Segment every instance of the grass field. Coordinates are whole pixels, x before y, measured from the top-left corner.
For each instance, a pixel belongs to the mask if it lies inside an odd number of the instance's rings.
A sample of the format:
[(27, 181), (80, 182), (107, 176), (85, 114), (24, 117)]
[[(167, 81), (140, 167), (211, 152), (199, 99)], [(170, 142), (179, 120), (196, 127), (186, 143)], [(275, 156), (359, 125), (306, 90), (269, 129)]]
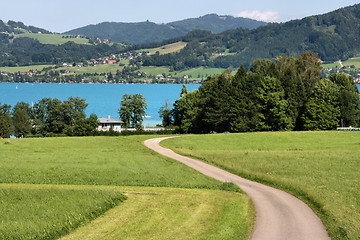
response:
[(34, 69), (41, 70), (44, 68), (51, 67), (54, 65), (32, 65), (30, 66), (12, 67), (0, 67), (0, 72), (8, 72), (13, 73), (17, 72), (24, 73), (29, 72), (31, 70), (36, 70)]
[[(177, 162), (158, 155), (142, 145), (142, 141), (153, 136), (130, 136), (126, 137), (51, 138), (27, 139), (12, 139), (10, 144), (5, 144), (6, 140), (0, 140), (0, 211), (8, 213), (0, 217), (0, 222), (8, 222), (0, 227), (0, 239), (51, 239), (69, 232), (76, 227), (85, 225), (68, 237), (75, 239), (85, 235), (87, 239), (112, 239), (121, 237), (121, 239), (159, 239), (163, 236), (176, 239), (198, 239), (198, 236), (214, 236), (214, 239), (234, 239), (236, 236), (246, 240), (252, 229), (254, 214), (254, 209), (248, 197), (240, 192), (218, 190), (229, 189), (228, 185), (213, 180)], [(129, 198), (120, 204), (123, 199), (122, 191)], [(104, 215), (88, 225), (90, 221), (101, 214)], [(30, 218), (22, 218), (21, 213), (28, 214)], [(236, 187), (229, 186), (233, 191)], [(105, 211), (115, 206), (111, 211)], [(78, 207), (80, 203), (84, 208)], [(10, 215), (13, 219), (9, 220)]]
[(178, 52), (185, 47), (186, 47), (187, 43), (183, 42), (177, 42), (175, 43), (174, 43), (162, 46), (158, 48), (148, 49), (138, 50), (141, 51), (149, 51), (150, 55), (153, 54), (154, 54), (157, 52), (159, 52), (160, 55), (168, 54), (169, 53)]
[(14, 184), (0, 184), (0, 223), (0, 239), (15, 239), (19, 240), (38, 239), (55, 239), (82, 225), (87, 223), (103, 214), (104, 212), (117, 205), (126, 198), (120, 191), (113, 191), (102, 189), (89, 189), (81, 187), (45, 186)]
[(246, 219), (251, 219), (253, 212), (249, 211), (252, 205), (245, 195), (232, 192), (228, 192), (209, 190), (199, 190), (159, 188), (130, 188), (122, 187), (122, 189), (129, 198), (124, 203), (111, 210), (105, 215), (97, 219), (90, 224), (80, 228), (60, 240), (80, 239), (95, 240), (100, 239), (104, 240), (121, 239), (152, 239), (156, 240), (165, 239), (239, 239), (246, 239), (252, 231)]
[[(360, 57), (354, 57), (356, 58), (351, 58), (343, 62), (342, 61), (343, 66), (350, 66), (354, 65), (356, 68), (360, 68)], [(335, 61), (337, 62), (327, 64), (323, 64), (321, 65), (324, 69), (333, 68), (340, 68), (341, 66), (339, 62), (340, 61)]]
[(78, 44), (89, 44), (88, 39), (82, 38), (64, 38), (71, 35), (57, 34), (46, 34), (28, 33), (22, 33), (24, 34), (19, 34), (15, 35), (15, 38), (26, 37), (27, 37), (39, 40), (40, 43), (45, 44), (49, 44), (60, 45), (70, 41), (74, 42)]
[(333, 239), (360, 239), (360, 231), (360, 132), (279, 132), (275, 133), (253, 133), (208, 135), (192, 136), (166, 140), (161, 144), (185, 155), (189, 155), (221, 167), (241, 176), (286, 190), (308, 203), (320, 217), (326, 226)]

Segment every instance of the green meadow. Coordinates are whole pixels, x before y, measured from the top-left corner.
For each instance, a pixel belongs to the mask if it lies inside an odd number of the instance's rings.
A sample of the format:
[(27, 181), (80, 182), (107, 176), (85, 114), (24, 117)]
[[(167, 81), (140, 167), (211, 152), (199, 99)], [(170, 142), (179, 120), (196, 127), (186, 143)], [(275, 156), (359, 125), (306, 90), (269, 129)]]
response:
[(47, 138), (11, 139), (10, 144), (4, 139), (0, 141), (0, 211), (5, 214), (0, 214), (0, 239), (55, 239), (62, 236), (71, 239), (112, 239), (116, 238), (127, 239), (202, 239), (232, 239), (236, 238), (247, 239), (252, 230), (255, 212), (251, 202), (247, 196), (234, 186), (215, 181), (177, 162), (161, 156), (143, 146), (142, 141), (155, 136), (128, 136), (124, 137)]
[(171, 139), (161, 142), (165, 147), (169, 147), (178, 153), (194, 157), (218, 166), (241, 176), (279, 188), (289, 192), (306, 202), (318, 215), (324, 223), (333, 239), (360, 239), (360, 233), (360, 137), (360, 132), (337, 132), (281, 132), (199, 135)]
[[(357, 68), (360, 68), (360, 57), (354, 57), (342, 62), (343, 66), (350, 66), (354, 65), (356, 69)], [(331, 68), (336, 68), (334, 67), (340, 68), (341, 66), (339, 62), (340, 61), (335, 61), (337, 62), (326, 64), (322, 64), (321, 66), (326, 69)]]
[(89, 43), (88, 39), (82, 38), (64, 38), (72, 35), (58, 34), (48, 34), (28, 33), (21, 33), (23, 34), (19, 34), (15, 35), (15, 38), (26, 37), (37, 39), (40, 43), (45, 44), (49, 44), (60, 45), (70, 41), (79, 44), (89, 44)]

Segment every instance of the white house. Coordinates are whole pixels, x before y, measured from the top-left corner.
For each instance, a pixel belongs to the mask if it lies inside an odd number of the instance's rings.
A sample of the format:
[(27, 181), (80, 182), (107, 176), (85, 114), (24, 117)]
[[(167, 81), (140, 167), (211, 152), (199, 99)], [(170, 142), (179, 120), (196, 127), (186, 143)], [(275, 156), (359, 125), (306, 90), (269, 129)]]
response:
[(109, 115), (108, 118), (98, 118), (99, 123), (99, 127), (98, 125), (97, 130), (102, 131), (108, 131), (112, 128), (114, 131), (121, 132), (121, 124), (124, 123), (120, 120), (111, 119)]

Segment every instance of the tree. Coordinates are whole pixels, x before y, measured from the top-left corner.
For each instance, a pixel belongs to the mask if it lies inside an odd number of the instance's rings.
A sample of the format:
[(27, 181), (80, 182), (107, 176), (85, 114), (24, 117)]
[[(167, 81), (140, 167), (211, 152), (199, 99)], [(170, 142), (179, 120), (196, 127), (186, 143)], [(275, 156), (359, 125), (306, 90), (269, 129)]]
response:
[(62, 115), (64, 122), (65, 125), (74, 125), (75, 122), (79, 120), (84, 120), (86, 116), (85, 111), (85, 110), (88, 105), (85, 101), (87, 100), (83, 99), (82, 99), (78, 97), (70, 97), (62, 103)]
[(140, 130), (142, 126), (143, 118), (145, 115), (145, 109), (147, 109), (147, 104), (145, 98), (140, 94), (134, 94), (130, 95), (128, 94), (124, 94), (118, 110), (119, 111), (120, 119), (124, 122), (123, 126), (126, 128), (131, 127)]
[(163, 127), (167, 127), (173, 125), (172, 112), (172, 110), (170, 108), (170, 104), (168, 100), (166, 100), (164, 105), (159, 109), (159, 115), (162, 120), (162, 125)]
[(339, 88), (338, 101), (339, 101), (340, 113), (341, 125), (348, 126), (359, 126), (360, 120), (360, 102), (359, 91), (351, 77), (345, 74), (341, 73), (337, 73), (330, 76), (330, 81), (336, 84)]
[(14, 135), (17, 137), (24, 137), (30, 133), (32, 128), (31, 117), (30, 119), (31, 113), (31, 109), (29, 104), (24, 102), (18, 102), (14, 107), (12, 111), (12, 115), (14, 130)]
[(339, 124), (340, 111), (338, 97), (339, 93), (339, 89), (337, 85), (327, 79), (322, 79), (317, 85), (312, 93), (312, 94), (305, 106), (304, 112), (302, 116), (303, 128), (305, 130), (331, 130), (336, 128)]
[(91, 114), (89, 118), (84, 119), (80, 119), (76, 120), (75, 124), (72, 128), (72, 136), (91, 136), (95, 135), (97, 130), (95, 129), (98, 127), (99, 121), (98, 123), (98, 118), (96, 114)]
[(194, 126), (195, 124), (195, 120), (198, 115), (196, 107), (196, 103), (198, 95), (198, 90), (194, 90), (190, 92), (189, 91), (188, 93), (186, 89), (183, 94), (182, 93), (179, 99), (175, 101), (173, 111), (172, 109), (172, 114), (174, 118), (174, 125), (178, 127), (178, 128), (181, 133), (185, 133), (194, 132), (195, 128)]
[(62, 133), (66, 126), (63, 120), (62, 111), (62, 103), (59, 99), (43, 98), (34, 104), (33, 111), (34, 122), (35, 128), (34, 127), (35, 132), (44, 135), (47, 133)]
[(122, 100), (120, 104), (120, 109), (118, 110), (119, 112), (120, 118), (123, 123), (123, 127), (125, 128), (129, 128), (130, 126), (131, 117), (132, 113), (132, 96), (128, 94), (124, 94), (122, 98)]
[(10, 112), (11, 106), (6, 104), (1, 105), (1, 102), (0, 105), (0, 136), (5, 138), (9, 138), (11, 135), (13, 131), (12, 118), (11, 120)]

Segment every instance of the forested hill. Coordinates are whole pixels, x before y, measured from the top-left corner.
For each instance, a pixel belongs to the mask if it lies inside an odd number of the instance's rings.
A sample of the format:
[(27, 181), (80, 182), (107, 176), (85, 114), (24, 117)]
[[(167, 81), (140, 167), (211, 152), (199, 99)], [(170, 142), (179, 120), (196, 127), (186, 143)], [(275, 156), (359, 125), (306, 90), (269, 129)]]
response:
[(26, 26), (21, 22), (9, 21), (6, 23), (0, 20), (0, 67), (9, 66), (11, 67), (16, 66), (32, 65), (47, 64), (55, 64), (65, 62), (80, 62), (118, 52), (122, 50), (124, 46), (116, 43), (110, 44), (96, 43), (96, 42), (85, 44), (77, 44), (70, 40), (62, 44), (42, 44), (36, 39), (28, 37), (27, 33), (33, 36), (45, 36), (45, 35), (51, 39), (55, 39), (54, 36), (61, 39), (61, 36), (57, 34), (52, 34), (47, 30), (31, 26)]
[[(214, 67), (239, 67), (242, 63), (249, 67), (254, 60), (261, 58), (275, 58), (282, 54), (298, 56), (305, 51), (311, 51), (319, 54), (320, 59), (324, 61), (334, 61), (340, 59), (346, 59), (360, 53), (360, 4), (352, 6), (344, 8), (322, 15), (312, 16), (299, 20), (295, 20), (284, 23), (273, 23), (251, 30), (241, 29), (231, 30), (218, 34), (214, 34), (204, 31), (195, 31), (191, 32), (185, 36), (169, 40), (162, 43), (167, 44), (171, 42), (182, 41), (190, 43), (186, 47), (178, 53), (174, 53), (166, 55), (157, 55), (147, 56), (144, 60), (144, 65), (163, 65), (176, 66), (176, 68), (193, 67), (197, 67), (202, 65)], [(141, 45), (137, 48), (150, 47), (152, 45)], [(156, 43), (157, 47), (163, 45)]]
[(120, 42), (125, 42), (137, 44), (141, 43), (156, 42), (162, 41), (167, 39), (184, 35), (189, 32), (196, 29), (208, 30), (214, 33), (219, 33), (231, 29), (242, 28), (253, 29), (266, 24), (267, 23), (249, 19), (230, 16), (219, 16), (215, 14), (210, 14), (197, 18), (192, 18), (165, 24), (157, 24), (149, 21), (136, 23), (125, 23), (105, 22), (94, 25), (90, 25), (66, 32), (66, 34), (79, 34), (83, 35), (109, 39)]
[(40, 33), (38, 32), (45, 33), (50, 33), (49, 31), (44, 29), (32, 26), (27, 26), (23, 23), (10, 20), (6, 23), (1, 20), (0, 21), (0, 33), (15, 33), (15, 34), (27, 32), (34, 33)]

